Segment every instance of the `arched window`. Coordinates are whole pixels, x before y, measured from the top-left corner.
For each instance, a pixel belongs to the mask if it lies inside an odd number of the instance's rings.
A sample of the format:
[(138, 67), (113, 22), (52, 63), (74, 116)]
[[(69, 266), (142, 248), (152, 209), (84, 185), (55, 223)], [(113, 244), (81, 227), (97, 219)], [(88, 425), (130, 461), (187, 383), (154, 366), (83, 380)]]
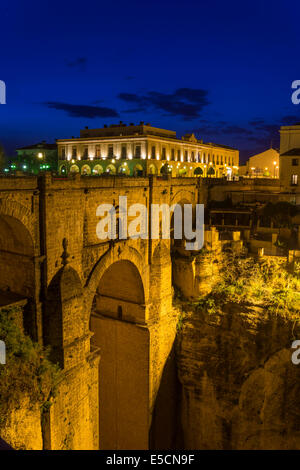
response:
[(83, 165), (81, 169), (81, 174), (84, 175), (90, 175), (91, 173), (91, 167), (90, 169), (89, 165)]

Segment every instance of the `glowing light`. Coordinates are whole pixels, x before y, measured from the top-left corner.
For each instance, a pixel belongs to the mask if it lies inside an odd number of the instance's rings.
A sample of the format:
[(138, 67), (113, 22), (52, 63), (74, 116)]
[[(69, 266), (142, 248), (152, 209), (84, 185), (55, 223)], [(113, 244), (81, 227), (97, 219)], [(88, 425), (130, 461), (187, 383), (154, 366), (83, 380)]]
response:
[(251, 170), (254, 171), (255, 169), (255, 167), (252, 167)]
[(112, 163), (115, 163), (115, 159), (112, 159)]
[(43, 157), (43, 155), (40, 151), (38, 154), (38, 158), (42, 159)]

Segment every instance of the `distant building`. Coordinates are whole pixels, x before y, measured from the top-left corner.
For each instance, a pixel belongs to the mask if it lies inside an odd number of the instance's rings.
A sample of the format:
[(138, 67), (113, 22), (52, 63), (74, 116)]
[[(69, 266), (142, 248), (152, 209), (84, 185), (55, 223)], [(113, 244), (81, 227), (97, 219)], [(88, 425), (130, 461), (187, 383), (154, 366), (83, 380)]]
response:
[(168, 130), (156, 128), (142, 122), (138, 125), (131, 124), (127, 125), (121, 122), (117, 125), (105, 126), (99, 129), (85, 129), (80, 131), (80, 137), (69, 139), (57, 139), (59, 164), (59, 174), (66, 174), (74, 171), (87, 175), (91, 174), (98, 175), (103, 173), (139, 176), (169, 174), (173, 176), (195, 176), (230, 177), (238, 173), (239, 157), (239, 151), (230, 147), (209, 143), (205, 143), (201, 140), (197, 140), (194, 134), (188, 134), (180, 139), (176, 137), (176, 132)]
[(283, 191), (294, 193), (300, 193), (300, 123), (293, 126), (282, 126), (280, 129), (280, 182)]
[(39, 143), (19, 148), (16, 151), (18, 156), (12, 160), (8, 168), (6, 168), (6, 172), (11, 171), (22, 171), (34, 174), (48, 170), (57, 171), (58, 158), (57, 157), (57, 144), (49, 144), (44, 141)]
[(242, 176), (272, 178), (279, 178), (279, 168), (280, 164), (279, 159), (279, 152), (272, 148), (271, 148), (263, 152), (255, 155), (249, 158), (245, 165), (241, 165), (239, 169), (239, 174)]

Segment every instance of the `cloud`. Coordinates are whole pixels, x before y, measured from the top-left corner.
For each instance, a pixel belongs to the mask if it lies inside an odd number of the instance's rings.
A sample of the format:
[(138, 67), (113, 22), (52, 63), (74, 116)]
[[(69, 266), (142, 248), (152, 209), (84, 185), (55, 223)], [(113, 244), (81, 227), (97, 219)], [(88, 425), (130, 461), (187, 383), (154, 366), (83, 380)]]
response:
[(66, 61), (66, 65), (71, 68), (80, 68), (85, 67), (85, 66), (87, 62), (87, 58), (85, 57), (78, 57), (78, 58), (72, 61)]
[(188, 131), (200, 135), (218, 136), (222, 135), (245, 136), (253, 136), (253, 131), (246, 127), (242, 127), (234, 124), (230, 124), (223, 121), (219, 121), (217, 122), (213, 122), (205, 124), (202, 126)]
[(199, 117), (204, 107), (210, 104), (207, 98), (208, 92), (207, 90), (186, 88), (180, 88), (171, 93), (165, 93), (150, 91), (143, 95), (139, 95), (134, 93), (120, 93), (118, 96), (121, 100), (132, 105), (135, 105), (135, 107), (126, 111), (127, 112), (136, 112), (145, 111), (150, 108), (166, 112), (168, 115), (181, 117), (185, 120), (195, 119)]
[(118, 117), (119, 115), (117, 111), (113, 109), (106, 107), (93, 106), (87, 105), (73, 104), (58, 102), (45, 102), (44, 105), (51, 109), (54, 109), (66, 112), (69, 116), (74, 117), (96, 118), (97, 117)]
[(299, 116), (291, 115), (285, 115), (287, 116), (283, 116), (281, 119), (282, 124), (288, 125), (292, 125), (300, 122), (300, 118)]

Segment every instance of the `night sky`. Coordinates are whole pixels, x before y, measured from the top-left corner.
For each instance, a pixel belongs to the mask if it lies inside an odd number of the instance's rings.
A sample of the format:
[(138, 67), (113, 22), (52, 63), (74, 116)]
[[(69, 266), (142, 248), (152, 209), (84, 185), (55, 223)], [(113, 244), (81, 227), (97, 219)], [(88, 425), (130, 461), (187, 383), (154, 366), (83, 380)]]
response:
[(95, 1), (80, 2), (71, 1), (5, 1), (0, 4), (0, 18), (1, 56), (0, 79), (7, 83), (7, 105), (0, 105), (0, 140), (11, 156), (15, 148), (45, 140), (53, 143), (55, 138), (66, 138), (79, 135), (79, 130), (85, 126), (97, 127), (122, 121), (127, 123), (145, 121), (155, 126), (175, 130), (179, 136), (187, 132), (193, 132), (205, 141), (229, 145), (239, 149), (242, 158), (267, 149), (272, 141), (274, 147), (278, 146), (278, 130), (280, 125), (300, 121), (300, 107), (291, 103), (291, 82), (300, 78), (300, 6), (297, 2), (273, 0), (219, 1), (114, 1), (107, 2)]

